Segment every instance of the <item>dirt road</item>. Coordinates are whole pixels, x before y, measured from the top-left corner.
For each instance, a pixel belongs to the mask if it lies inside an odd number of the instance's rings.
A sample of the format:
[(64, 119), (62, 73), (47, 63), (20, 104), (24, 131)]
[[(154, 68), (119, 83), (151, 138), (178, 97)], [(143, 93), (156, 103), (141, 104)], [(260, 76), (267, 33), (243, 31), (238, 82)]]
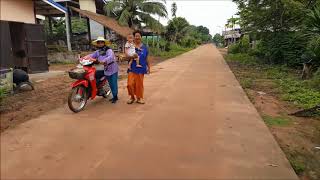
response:
[(146, 77), (145, 86), (146, 105), (125, 105), (126, 97), (125, 82), (121, 82), (120, 95), (121, 101), (115, 105), (110, 104), (101, 99), (90, 102), (85, 111), (79, 114), (73, 114), (66, 107), (62, 107), (36, 119), (30, 120), (14, 129), (10, 129), (1, 134), (1, 178), (40, 179), (166, 179), (298, 179), (273, 137), (253, 106), (248, 99), (216, 48), (210, 45), (206, 45), (173, 59), (160, 64), (153, 68), (153, 73)]

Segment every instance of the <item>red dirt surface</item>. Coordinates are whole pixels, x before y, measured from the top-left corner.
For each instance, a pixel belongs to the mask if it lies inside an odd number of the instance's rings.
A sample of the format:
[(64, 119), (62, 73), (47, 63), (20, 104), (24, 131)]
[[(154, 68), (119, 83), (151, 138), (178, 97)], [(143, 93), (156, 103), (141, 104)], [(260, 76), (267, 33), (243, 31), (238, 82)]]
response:
[[(9, 128), (12, 128), (19, 124), (29, 120), (37, 117), (47, 112), (62, 106), (67, 102), (67, 97), (70, 90), (70, 85), (74, 80), (70, 79), (66, 72), (65, 74), (56, 76), (34, 84), (36, 89), (33, 91), (25, 92), (9, 96), (4, 99), (0, 104), (0, 113), (1, 117), (0, 122), (0, 126), (1, 132)], [(52, 64), (50, 67), (50, 71), (67, 71), (75, 67), (75, 64)], [(124, 62), (120, 64), (120, 70), (119, 74), (120, 78), (126, 77), (127, 64)], [(155, 57), (150, 56), (151, 64), (156, 64), (163, 61), (163, 58)]]

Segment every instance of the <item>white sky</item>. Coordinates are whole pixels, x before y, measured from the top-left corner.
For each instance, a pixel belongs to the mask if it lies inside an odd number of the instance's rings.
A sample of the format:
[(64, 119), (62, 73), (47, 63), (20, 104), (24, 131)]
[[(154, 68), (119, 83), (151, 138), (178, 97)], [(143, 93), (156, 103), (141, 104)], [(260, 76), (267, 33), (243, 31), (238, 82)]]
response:
[[(174, 1), (177, 5), (177, 17), (185, 17), (190, 24), (198, 26), (202, 25), (210, 29), (210, 34), (214, 35), (216, 33), (220, 33), (224, 29), (224, 25), (227, 23), (227, 19), (233, 16), (238, 12), (236, 4), (230, 0), (167, 0), (166, 5), (170, 20), (172, 18), (171, 13), (171, 6)], [(160, 19), (161, 23), (165, 25), (167, 24), (168, 19)]]

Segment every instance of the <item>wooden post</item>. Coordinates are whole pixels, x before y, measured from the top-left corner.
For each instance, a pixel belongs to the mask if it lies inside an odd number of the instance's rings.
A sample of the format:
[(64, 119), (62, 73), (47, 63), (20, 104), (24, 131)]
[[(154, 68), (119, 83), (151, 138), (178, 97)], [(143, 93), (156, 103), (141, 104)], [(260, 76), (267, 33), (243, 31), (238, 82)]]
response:
[(66, 28), (67, 42), (68, 51), (72, 51), (71, 44), (71, 38), (70, 31), (71, 27), (70, 29), (69, 17), (68, 10), (65, 14), (65, 20)]
[(152, 36), (152, 46), (154, 47), (155, 46), (154, 43), (155, 43), (154, 38), (154, 33)]
[(90, 26), (90, 22), (89, 18), (86, 18), (87, 20), (88, 36), (89, 45), (88, 43), (89, 47), (90, 50), (90, 48), (92, 39), (91, 41), (91, 35)]
[(68, 20), (70, 29), (70, 33), (71, 37), (70, 39), (72, 39), (72, 26), (71, 13), (68, 12), (72, 12), (71, 11), (67, 6), (68, 18)]
[(49, 34), (52, 35), (53, 34), (52, 25), (52, 21), (51, 16), (48, 16), (49, 28)]
[(106, 28), (107, 27), (103, 26), (104, 30), (104, 38), (106, 39), (107, 38), (106, 35)]

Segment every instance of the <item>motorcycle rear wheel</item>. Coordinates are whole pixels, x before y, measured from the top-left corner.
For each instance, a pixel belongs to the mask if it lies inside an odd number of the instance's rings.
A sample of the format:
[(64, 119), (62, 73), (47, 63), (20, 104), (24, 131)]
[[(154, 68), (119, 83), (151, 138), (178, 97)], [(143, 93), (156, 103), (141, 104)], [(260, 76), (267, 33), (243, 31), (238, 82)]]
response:
[[(88, 98), (88, 94), (86, 88), (82, 86), (78, 86), (73, 88), (72, 89), (68, 97), (68, 105), (70, 110), (76, 113), (77, 113), (83, 110), (85, 107), (87, 103)], [(78, 106), (73, 104), (75, 102), (80, 104)]]

